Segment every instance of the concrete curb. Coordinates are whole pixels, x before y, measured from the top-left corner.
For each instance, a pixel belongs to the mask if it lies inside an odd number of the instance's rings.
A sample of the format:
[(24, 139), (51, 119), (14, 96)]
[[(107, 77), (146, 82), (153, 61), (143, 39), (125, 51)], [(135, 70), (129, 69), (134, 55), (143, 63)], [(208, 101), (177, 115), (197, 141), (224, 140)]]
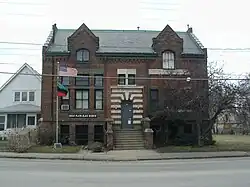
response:
[(85, 156), (84, 155), (76, 157), (65, 157), (61, 156), (49, 157), (38, 156), (22, 155), (0, 155), (0, 158), (4, 158), (21, 159), (34, 159), (53, 160), (73, 160), (92, 161), (109, 161), (113, 162), (132, 161), (148, 161), (167, 160), (183, 160), (200, 159), (204, 159), (223, 158), (239, 158), (250, 157), (250, 155), (248, 155), (247, 153), (243, 155), (227, 155), (209, 156), (202, 156), (184, 157), (177, 157), (179, 156), (174, 157), (170, 157), (148, 158), (122, 158), (124, 159), (118, 158), (85, 158)]

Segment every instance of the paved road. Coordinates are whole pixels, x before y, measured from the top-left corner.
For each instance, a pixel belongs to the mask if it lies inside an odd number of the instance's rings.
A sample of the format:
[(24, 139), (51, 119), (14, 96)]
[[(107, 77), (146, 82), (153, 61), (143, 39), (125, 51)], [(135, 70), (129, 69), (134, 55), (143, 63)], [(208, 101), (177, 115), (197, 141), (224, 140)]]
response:
[(52, 161), (46, 160), (29, 160), (7, 159), (0, 159), (0, 186), (3, 187), (81, 187), (100, 187), (98, 186), (107, 187), (150, 187), (166, 186), (173, 187), (244, 187), (250, 187), (250, 159), (245, 158), (239, 159), (234, 158), (232, 159), (220, 159), (198, 160), (186, 160), (180, 161), (176, 160), (166, 161), (159, 161), (155, 162), (151, 161), (139, 162), (97, 162), (75, 161), (60, 161), (56, 160)]

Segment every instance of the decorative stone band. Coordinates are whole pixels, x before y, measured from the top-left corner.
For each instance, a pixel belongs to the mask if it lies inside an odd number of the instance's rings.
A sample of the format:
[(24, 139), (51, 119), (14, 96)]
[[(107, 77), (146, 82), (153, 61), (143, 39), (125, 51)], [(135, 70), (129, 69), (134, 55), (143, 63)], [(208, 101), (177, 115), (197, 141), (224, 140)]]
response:
[(160, 69), (149, 69), (148, 71), (149, 75), (190, 75), (190, 72), (188, 70), (184, 69), (176, 69), (172, 70)]
[(143, 86), (111, 86), (111, 118), (113, 118), (115, 124), (121, 124), (121, 102), (124, 100), (131, 100), (133, 103), (133, 124), (140, 124), (143, 117)]

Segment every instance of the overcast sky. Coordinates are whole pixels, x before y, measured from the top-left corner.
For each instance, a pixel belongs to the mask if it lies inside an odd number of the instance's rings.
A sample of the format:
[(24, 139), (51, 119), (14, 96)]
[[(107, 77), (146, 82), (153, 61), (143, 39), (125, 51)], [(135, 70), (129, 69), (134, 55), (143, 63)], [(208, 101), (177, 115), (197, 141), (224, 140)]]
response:
[[(217, 61), (224, 64), (225, 70), (237, 74), (249, 71), (250, 63), (250, 27), (248, 23), (250, 15), (249, 8), (249, 2), (246, 0), (228, 1), (224, 0), (167, 0), (128, 0), (124, 1), (118, 0), (95, 0), (87, 1), (73, 0), (69, 1), (65, 0), (38, 0), (34, 1), (28, 0), (0, 0), (0, 22), (1, 28), (0, 37), (0, 72), (15, 72), (22, 64), (26, 62), (39, 72), (41, 72), (41, 50), (42, 46), (50, 32), (52, 24), (57, 23), (58, 28), (72, 28), (77, 29), (83, 22), (91, 29), (136, 29), (139, 25), (141, 30), (162, 30), (168, 23), (174, 30), (181, 31), (187, 31), (187, 24), (193, 27), (194, 34), (196, 35), (205, 47), (209, 49), (209, 61)], [(19, 45), (3, 44), (2, 42), (15, 42), (34, 43), (38, 45)], [(0, 74), (0, 86), (11, 76), (6, 74)], [(224, 51), (225, 48), (242, 49)]]

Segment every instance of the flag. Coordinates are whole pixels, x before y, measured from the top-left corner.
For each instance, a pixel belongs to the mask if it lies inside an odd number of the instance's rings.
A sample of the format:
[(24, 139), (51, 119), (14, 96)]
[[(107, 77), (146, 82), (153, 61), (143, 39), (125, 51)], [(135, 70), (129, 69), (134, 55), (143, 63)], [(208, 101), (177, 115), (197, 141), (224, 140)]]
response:
[(58, 81), (57, 86), (57, 96), (62, 97), (63, 97), (67, 96), (68, 92), (68, 89), (60, 83)]
[(76, 77), (78, 72), (76, 68), (66, 67), (68, 66), (63, 64), (62, 66), (60, 63), (59, 70), (59, 76), (65, 76), (72, 77)]

